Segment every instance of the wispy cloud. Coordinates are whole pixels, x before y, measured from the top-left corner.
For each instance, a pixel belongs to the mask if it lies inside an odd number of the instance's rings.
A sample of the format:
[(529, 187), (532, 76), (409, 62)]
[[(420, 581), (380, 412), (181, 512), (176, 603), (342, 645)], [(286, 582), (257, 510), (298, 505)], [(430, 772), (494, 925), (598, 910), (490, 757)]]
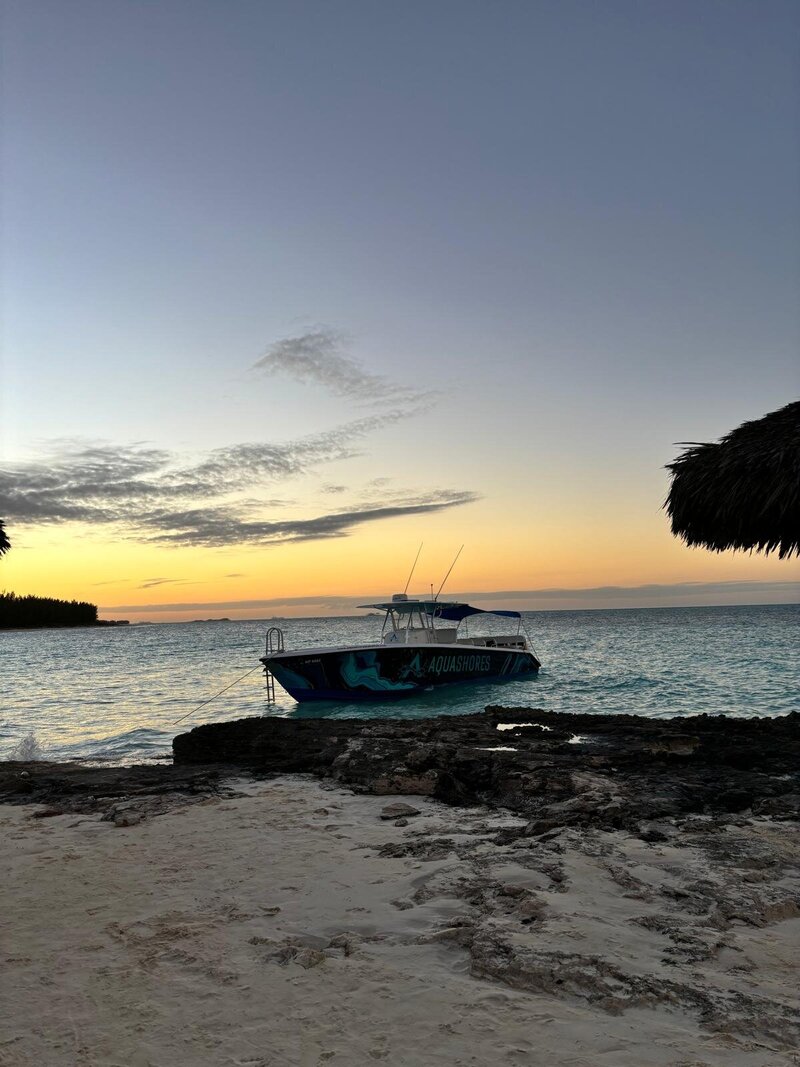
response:
[(328, 328), (321, 327), (313, 331), (280, 340), (270, 345), (265, 354), (251, 368), (266, 375), (281, 374), (303, 383), (314, 383), (320, 385), (335, 395), (363, 403), (402, 404), (420, 405), (429, 400), (434, 394), (419, 391), (393, 382), (384, 376), (373, 374), (343, 352), (345, 340), (342, 334)]
[[(459, 506), (476, 498), (471, 492), (434, 490), (393, 495), (392, 499), (359, 500), (357, 505), (308, 518), (273, 518), (274, 514), (288, 508), (289, 500), (257, 495), (264, 485), (307, 473), (320, 465), (356, 455), (360, 441), (373, 429), (404, 417), (399, 411), (358, 419), (333, 430), (282, 443), (244, 443), (214, 450), (188, 465), (178, 454), (140, 444), (118, 446), (71, 441), (56, 442), (42, 459), (0, 468), (0, 512), (11, 523), (45, 524), (74, 521), (96, 525), (116, 525), (124, 535), (162, 543), (212, 546), (283, 543), (346, 536), (355, 526), (387, 518), (424, 513)], [(152, 584), (178, 579), (153, 578)]]
[(159, 586), (165, 584), (176, 584), (180, 585), (187, 584), (199, 584), (197, 583), (191, 583), (184, 579), (166, 578), (148, 578), (136, 588), (143, 589), (147, 589)]
[[(69, 439), (51, 441), (48, 452), (39, 459), (0, 467), (0, 501), (5, 519), (29, 522), (85, 521), (90, 522), (129, 521), (144, 513), (155, 503), (163, 507), (168, 501), (203, 501), (307, 473), (318, 466), (358, 456), (361, 443), (369, 433), (405, 418), (407, 413), (395, 409), (379, 415), (363, 417), (327, 431), (284, 442), (257, 442), (237, 444), (213, 450), (199, 460), (186, 465), (176, 453), (142, 444), (116, 445)], [(262, 506), (281, 508), (290, 502), (283, 499), (261, 501)]]
[[(10, 523), (38, 525), (74, 521), (97, 526), (114, 525), (122, 535), (152, 542), (206, 546), (285, 543), (346, 536), (354, 527), (383, 519), (439, 511), (472, 502), (477, 497), (467, 490), (387, 491), (385, 478), (376, 479), (336, 511), (307, 517), (283, 517), (297, 502), (264, 493), (267, 486), (309, 473), (326, 464), (348, 460), (363, 453), (365, 437), (422, 410), (432, 394), (415, 391), (368, 372), (342, 352), (342, 338), (332, 330), (321, 329), (275, 343), (255, 366), (261, 373), (285, 373), (301, 381), (319, 383), (338, 396), (384, 405), (384, 409), (321, 432), (282, 442), (244, 442), (221, 447), (188, 461), (181, 454), (141, 442), (123, 445), (67, 439), (51, 442), (47, 453), (37, 459), (0, 467), (0, 512)], [(343, 497), (348, 487), (337, 483), (323, 483), (321, 493)], [(180, 581), (172, 578), (151, 578), (141, 588)]]

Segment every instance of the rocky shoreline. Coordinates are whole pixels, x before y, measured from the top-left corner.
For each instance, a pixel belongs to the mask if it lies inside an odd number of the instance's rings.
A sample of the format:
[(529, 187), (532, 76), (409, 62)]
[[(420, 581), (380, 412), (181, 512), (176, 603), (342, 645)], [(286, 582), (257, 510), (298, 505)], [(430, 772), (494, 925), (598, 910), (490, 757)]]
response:
[(568, 715), (524, 708), (489, 707), (481, 714), (420, 719), (290, 719), (258, 717), (200, 726), (173, 739), (174, 763), (130, 767), (85, 766), (79, 763), (11, 762), (0, 764), (0, 802), (43, 803), (64, 811), (103, 811), (122, 800), (151, 797), (150, 808), (168, 807), (167, 797), (187, 799), (214, 794), (232, 769), (265, 774), (314, 774), (363, 793), (428, 796), (454, 806), (481, 805), (526, 817), (526, 835), (543, 834), (560, 827), (618, 829), (658, 836), (658, 821), (704, 815), (723, 823), (746, 814), (790, 821), (800, 820), (800, 712), (774, 719), (701, 716), (654, 720), (633, 716)]
[[(400, 1004), (427, 974), (451, 1008), (470, 1002), (474, 1006), (443, 1031), (441, 1016), (420, 1006), (415, 1025), (434, 1027), (411, 1055), (406, 1027), (395, 1019), (383, 1022), (398, 1061), (434, 1065), (442, 1048), (451, 1047), (450, 1062), (467, 1064), (474, 1044), (486, 1061), (522, 1052), (529, 1037), (555, 1061), (612, 1067), (685, 1064), (766, 1067), (799, 1064), (800, 1011), (794, 974), (800, 947), (800, 714), (772, 720), (699, 717), (655, 721), (629, 716), (568, 716), (527, 709), (488, 708), (484, 714), (409, 721), (248, 719), (197, 728), (174, 739), (174, 764), (125, 768), (39, 763), (0, 764), (0, 800), (21, 852), (18, 896), (32, 908), (29, 940), (39, 945), (38, 918), (49, 906), (28, 899), (50, 860), (38, 841), (52, 841), (52, 860), (84, 864), (73, 892), (75, 919), (98, 902), (82, 895), (79, 878), (94, 878), (108, 892), (96, 850), (117, 874), (102, 937), (93, 918), (88, 945), (139, 975), (138, 953), (165, 975), (159, 997), (193, 975), (211, 997), (220, 996), (216, 975), (236, 961), (243, 992), (231, 1000), (226, 1027), (248, 1011), (259, 1018), (262, 988), (295, 1004), (300, 987), (315, 1021), (321, 999), (330, 998), (342, 1062), (370, 1062), (379, 1047), (358, 1051), (356, 1021), (378, 1010), (369, 983), (392, 989), (391, 1003)], [(147, 878), (156, 877), (173, 903), (153, 903)], [(487, 985), (523, 1000), (488, 1003)], [(324, 1062), (293, 1057), (287, 1032), (280, 1062)], [(342, 1024), (342, 986), (353, 981)], [(136, 890), (140, 861), (152, 872)], [(308, 1031), (327, 1041), (325, 1021)], [(276, 1052), (274, 1028), (265, 1046)]]
[(531, 817), (530, 832), (543, 832), (561, 825), (635, 829), (643, 821), (694, 814), (735, 815), (747, 810), (781, 819), (800, 818), (800, 712), (774, 719), (701, 716), (653, 720), (627, 715), (569, 715), (525, 708), (488, 707), (483, 714), (408, 720), (307, 719), (253, 718), (200, 726), (173, 739), (176, 766), (220, 762), (264, 773), (313, 773), (366, 793), (427, 795), (453, 805), (483, 804)]

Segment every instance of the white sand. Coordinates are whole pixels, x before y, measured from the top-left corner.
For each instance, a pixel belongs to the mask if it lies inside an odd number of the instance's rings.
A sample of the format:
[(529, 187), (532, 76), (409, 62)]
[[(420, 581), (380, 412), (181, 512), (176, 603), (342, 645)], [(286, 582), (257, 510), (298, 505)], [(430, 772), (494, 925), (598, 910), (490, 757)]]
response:
[[(735, 996), (743, 992), (796, 1006), (795, 967), (800, 922), (789, 902), (798, 885), (784, 876), (776, 913), (759, 928), (743, 922), (703, 959), (667, 959), (676, 941), (633, 920), (665, 914), (660, 889), (692, 882), (690, 850), (650, 846), (624, 835), (595, 835), (589, 847), (566, 834), (547, 861), (485, 841), (485, 832), (517, 821), (412, 798), (360, 797), (298, 777), (259, 783), (241, 779), (232, 784), (246, 796), (197, 803), (124, 829), (95, 817), (71, 815), (32, 820), (33, 807), (0, 806), (3, 861), (0, 912), (0, 1064), (105, 1067), (281, 1067), (285, 1065), (556, 1065), (560, 1067), (647, 1067), (651, 1065), (770, 1067), (800, 1063), (781, 1036), (770, 1037), (747, 1021), (738, 1029)], [(586, 959), (609, 960), (627, 973), (715, 989), (731, 1001), (731, 1016), (708, 1028), (682, 994), (652, 1007), (593, 1003)], [(580, 953), (579, 974), (548, 991), (533, 992), (469, 973), (476, 966), (461, 938), (469, 931), (518, 943), (520, 952)], [(421, 842), (421, 832), (468, 844), (466, 859), (444, 848), (441, 858), (381, 857), (376, 849), (387, 843)], [(402, 798), (424, 810), (404, 828), (379, 820), (384, 804)], [(547, 987), (562, 971), (537, 974), (535, 965), (525, 981)], [(784, 833), (764, 825), (758, 833)]]

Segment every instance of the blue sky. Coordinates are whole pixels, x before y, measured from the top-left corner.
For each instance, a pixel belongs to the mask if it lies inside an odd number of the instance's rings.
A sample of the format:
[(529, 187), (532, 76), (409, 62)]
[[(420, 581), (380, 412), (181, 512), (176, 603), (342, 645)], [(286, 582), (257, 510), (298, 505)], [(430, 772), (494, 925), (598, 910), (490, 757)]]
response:
[[(140, 442), (182, 454), (327, 431), (364, 415), (364, 400), (288, 374), (258, 375), (252, 366), (278, 342), (319, 333), (337, 338), (338, 352), (370, 374), (437, 397), (428, 413), (369, 438), (359, 455), (319, 476), (347, 485), (347, 508), (372, 478), (390, 478), (410, 494), (450, 488), (480, 496), (477, 525), (488, 530), (493, 512), (559, 543), (595, 517), (611, 540), (610, 507), (627, 528), (637, 515), (652, 532), (648, 558), (630, 580), (717, 580), (721, 574), (658, 565), (666, 463), (680, 441), (711, 439), (796, 397), (800, 388), (798, 5), (778, 2), (623, 3), (249, 3), (9, 0), (3, 21), (3, 339), (0, 449), (21, 470), (60, 439), (84, 438), (120, 447)], [(599, 558), (596, 571), (535, 572), (535, 587), (611, 585), (621, 577)], [(295, 508), (320, 510), (320, 486), (307, 479), (290, 494)], [(725, 572), (731, 579), (774, 579), (778, 572), (755, 559)], [(395, 542), (418, 543), (417, 529), (397, 528)], [(521, 506), (519, 495), (534, 484), (539, 503)]]

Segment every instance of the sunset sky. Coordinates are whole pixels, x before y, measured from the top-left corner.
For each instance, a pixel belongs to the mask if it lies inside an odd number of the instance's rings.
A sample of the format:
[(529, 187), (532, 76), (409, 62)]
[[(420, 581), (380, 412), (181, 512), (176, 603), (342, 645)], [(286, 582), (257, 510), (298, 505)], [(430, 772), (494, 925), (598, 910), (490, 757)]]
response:
[(0, 508), (14, 548), (0, 563), (0, 589), (96, 601), (105, 616), (137, 620), (343, 613), (361, 600), (402, 590), (419, 543), (425, 541), (412, 591), (437, 587), (461, 543), (466, 545), (447, 589), (531, 608), (800, 601), (798, 562), (687, 548), (671, 536), (662, 507), (668, 484), (665, 466), (687, 441), (712, 440), (800, 395), (800, 6), (793, 2), (552, 2), (220, 0), (6, 0), (2, 31), (2, 350), (0, 366)]

